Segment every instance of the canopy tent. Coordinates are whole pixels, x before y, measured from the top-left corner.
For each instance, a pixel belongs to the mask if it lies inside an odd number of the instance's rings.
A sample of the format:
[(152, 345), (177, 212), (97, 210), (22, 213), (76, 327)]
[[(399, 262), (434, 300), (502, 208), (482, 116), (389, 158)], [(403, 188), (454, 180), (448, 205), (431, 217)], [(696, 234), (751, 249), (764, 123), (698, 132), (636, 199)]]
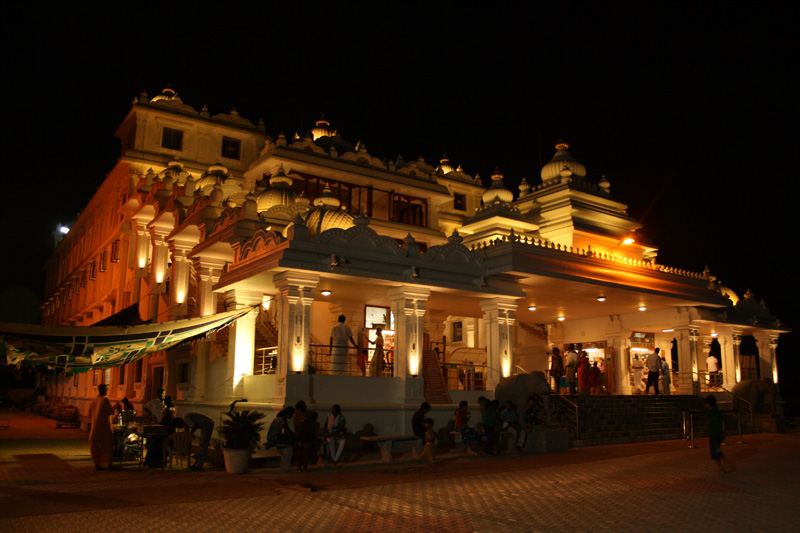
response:
[(253, 306), (205, 317), (125, 327), (103, 326), (71, 327), (5, 323), (0, 323), (0, 339), (5, 340), (7, 364), (17, 364), (23, 361), (76, 372), (113, 367), (133, 362), (147, 354), (171, 348), (181, 343), (195, 340), (228, 325), (240, 317), (251, 311)]

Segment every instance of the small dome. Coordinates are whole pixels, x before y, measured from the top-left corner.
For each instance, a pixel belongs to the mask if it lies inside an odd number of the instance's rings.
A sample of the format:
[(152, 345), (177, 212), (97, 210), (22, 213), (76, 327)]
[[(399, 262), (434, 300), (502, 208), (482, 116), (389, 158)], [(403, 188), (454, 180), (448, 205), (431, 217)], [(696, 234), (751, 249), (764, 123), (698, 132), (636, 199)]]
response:
[(326, 207), (331, 208), (338, 209), (341, 203), (339, 199), (333, 196), (329, 184), (326, 184), (322, 194), (314, 200), (314, 205), (318, 207)]
[(519, 186), (520, 194), (520, 198), (529, 194), (531, 189), (531, 185), (527, 182), (526, 178), (523, 177), (523, 178)]
[(435, 170), (441, 170), (443, 174), (447, 174), (456, 170), (451, 166), (450, 160), (449, 160), (446, 155), (443, 155), (442, 160), (441, 158), (440, 163)]
[(321, 137), (328, 137), (337, 136), (337, 131), (330, 127), (330, 123), (325, 118), (324, 113), (316, 123), (315, 126), (311, 131), (312, 136), (315, 141)]
[(317, 235), (327, 230), (335, 228), (346, 229), (354, 226), (354, 219), (353, 215), (345, 211), (323, 207), (317, 207), (309, 212), (305, 218), (307, 228), (308, 227), (310, 236)]
[(166, 85), (168, 86), (163, 89), (161, 94), (154, 97), (149, 101), (152, 103), (159, 101), (170, 101), (175, 100), (181, 103), (181, 100), (177, 93), (170, 85)]
[(297, 194), (291, 186), (293, 182), (291, 178), (285, 174), (282, 164), (275, 175), (271, 176), (269, 182), (270, 186), (259, 194), (257, 200), (259, 212), (265, 211), (277, 205), (288, 206), (295, 204), (297, 196)]
[(563, 141), (559, 141), (556, 145), (556, 152), (553, 158), (541, 168), (541, 179), (545, 182), (555, 179), (561, 176), (565, 167), (569, 169), (573, 178), (582, 178), (586, 176), (586, 170), (583, 164), (574, 159), (574, 158), (568, 150), (569, 145)]
[(492, 175), (492, 183), (488, 189), (483, 193), (482, 198), (485, 205), (489, 204), (497, 200), (504, 203), (509, 203), (513, 201), (513, 193), (505, 187), (502, 181), (504, 176), (500, 171), (498, 167)]

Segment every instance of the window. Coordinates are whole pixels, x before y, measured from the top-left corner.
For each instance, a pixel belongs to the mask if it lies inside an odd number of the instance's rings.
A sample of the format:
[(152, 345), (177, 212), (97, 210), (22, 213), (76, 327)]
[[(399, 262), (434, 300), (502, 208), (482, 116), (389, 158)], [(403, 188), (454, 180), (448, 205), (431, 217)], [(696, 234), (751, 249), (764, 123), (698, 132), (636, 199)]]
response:
[(459, 210), (466, 211), (466, 197), (464, 194), (456, 193), (454, 195), (454, 202), (453, 206), (455, 210)]
[(452, 342), (463, 342), (463, 326), (462, 322), (454, 322), (452, 325)]
[(240, 149), (241, 143), (238, 139), (234, 139), (226, 137), (223, 137), (222, 142), (222, 151), (221, 149), (222, 156), (226, 158), (240, 160)]
[(177, 374), (178, 378), (177, 382), (182, 384), (185, 383), (189, 383), (190, 377), (190, 364), (191, 363), (187, 362), (177, 364)]
[(143, 361), (144, 360), (140, 359), (135, 362), (135, 380), (134, 378), (135, 383), (141, 383), (142, 379), (143, 363)]
[(165, 148), (179, 151), (182, 150), (182, 143), (183, 131), (171, 128), (165, 127), (164, 126), (162, 134), (162, 147)]

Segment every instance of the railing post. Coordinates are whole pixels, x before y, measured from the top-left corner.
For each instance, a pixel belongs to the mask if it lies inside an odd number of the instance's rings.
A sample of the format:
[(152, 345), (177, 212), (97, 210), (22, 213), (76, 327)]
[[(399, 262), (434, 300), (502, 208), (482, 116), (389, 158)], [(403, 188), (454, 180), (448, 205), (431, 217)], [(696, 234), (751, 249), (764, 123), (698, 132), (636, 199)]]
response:
[(694, 443), (694, 430), (693, 417), (694, 413), (690, 411), (690, 432), (691, 442), (689, 447), (692, 448), (696, 448), (695, 444)]
[(580, 441), (579, 426), (579, 409), (578, 405), (575, 406), (576, 420), (576, 441)]

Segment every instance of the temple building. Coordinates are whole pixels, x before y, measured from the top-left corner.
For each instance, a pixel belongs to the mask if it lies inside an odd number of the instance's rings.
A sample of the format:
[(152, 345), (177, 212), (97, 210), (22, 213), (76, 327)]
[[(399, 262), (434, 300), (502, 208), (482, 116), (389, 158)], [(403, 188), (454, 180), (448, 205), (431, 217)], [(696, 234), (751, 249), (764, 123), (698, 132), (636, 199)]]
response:
[[(436, 166), (420, 159), (385, 159), (371, 154), (364, 142), (349, 143), (323, 116), (308, 133), (271, 136), (263, 123), (254, 124), (236, 112), (217, 114), (185, 104), (173, 89), (154, 97), (138, 96), (116, 132), (122, 147), (120, 157), (47, 263), (45, 326), (156, 323), (209, 316), (235, 309), (249, 310), (230, 326), (193, 343), (183, 344), (114, 368), (71, 374), (68, 370), (49, 378), (49, 391), (86, 411), (99, 382), (109, 383), (111, 399), (127, 397), (138, 407), (163, 386), (181, 411), (203, 411), (215, 418), (234, 400), (246, 398), (252, 407), (273, 412), (300, 399), (324, 409), (337, 402), (347, 411), (349, 428), (371, 423), (379, 433), (407, 433), (410, 416), (422, 400), (446, 405), (488, 394), (505, 375), (548, 369), (551, 350), (581, 342), (592, 360), (603, 361), (609, 387), (616, 395), (636, 392), (630, 368), (633, 356), (661, 348), (673, 371), (673, 383), (682, 394), (698, 393), (708, 383), (707, 360), (710, 354), (719, 357), (721, 386), (730, 389), (740, 380), (757, 377), (778, 379), (775, 352), (779, 335), (787, 330), (749, 291), (740, 298), (708, 272), (692, 272), (658, 263), (658, 247), (647, 240), (606, 177), (593, 177), (560, 140), (537, 180), (523, 180), (518, 191), (509, 190), (499, 169), (493, 173), (489, 187), (444, 156)], [(359, 349), (349, 349), (344, 367), (331, 364), (330, 335), (339, 315), (344, 315)], [(381, 370), (371, 363), (379, 327), (385, 354)], [(756, 349), (743, 354), (739, 344), (752, 336)], [(357, 363), (362, 350), (368, 350), (364, 368)]]

